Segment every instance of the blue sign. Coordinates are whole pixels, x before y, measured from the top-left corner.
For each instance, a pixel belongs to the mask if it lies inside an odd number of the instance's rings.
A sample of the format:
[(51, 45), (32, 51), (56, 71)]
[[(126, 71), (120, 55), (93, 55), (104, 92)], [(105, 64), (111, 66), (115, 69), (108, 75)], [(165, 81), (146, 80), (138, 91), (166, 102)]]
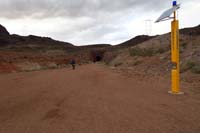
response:
[(173, 1), (173, 6), (177, 6), (177, 1)]

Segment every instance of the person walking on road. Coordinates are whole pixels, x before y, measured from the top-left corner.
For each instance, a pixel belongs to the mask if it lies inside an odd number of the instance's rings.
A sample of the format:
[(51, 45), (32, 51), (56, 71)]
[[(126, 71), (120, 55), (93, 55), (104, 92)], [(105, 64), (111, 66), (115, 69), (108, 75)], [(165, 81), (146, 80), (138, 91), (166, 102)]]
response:
[(75, 68), (76, 62), (73, 58), (70, 63), (72, 65), (72, 69), (75, 70)]

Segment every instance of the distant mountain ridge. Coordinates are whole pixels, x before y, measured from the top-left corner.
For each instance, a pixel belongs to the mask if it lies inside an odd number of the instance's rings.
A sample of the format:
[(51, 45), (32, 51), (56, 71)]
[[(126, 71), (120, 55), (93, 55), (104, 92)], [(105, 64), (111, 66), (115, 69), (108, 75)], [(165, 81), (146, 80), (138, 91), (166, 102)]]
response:
[(0, 24), (0, 36), (8, 36), (9, 34), (9, 33), (5, 27)]
[(181, 35), (182, 34), (191, 35), (200, 35), (200, 25), (198, 25), (198, 26), (190, 28), (185, 28), (180, 30)]
[[(5, 27), (0, 24), (0, 47), (7, 46), (11, 48), (12, 47), (13, 49), (17, 47), (25, 47), (26, 49), (31, 48), (42, 48), (49, 47), (47, 48), (53, 47), (51, 48), (66, 49), (74, 49), (74, 50), (78, 49), (81, 50), (79, 49), (102, 48), (122, 48), (134, 46), (154, 38), (161, 35), (154, 36), (140, 35), (133, 38), (127, 41), (126, 41), (114, 46), (110, 44), (96, 44), (92, 45), (76, 46), (68, 42), (65, 42), (54, 40), (48, 37), (42, 37), (31, 35), (27, 36), (23, 36), (17, 35), (16, 34), (10, 35), (10, 34)], [(197, 25), (199, 26), (189, 28), (185, 28), (180, 30), (180, 34), (193, 35), (200, 35), (200, 25)]]
[(128, 47), (136, 45), (141, 43), (145, 41), (147, 41), (157, 36), (140, 35), (138, 36), (137, 36), (129, 40), (115, 46), (117, 46)]
[(46, 51), (56, 49), (67, 51), (71, 51), (70, 50), (75, 48), (76, 47), (72, 44), (71, 43), (54, 40), (48, 37), (42, 37), (31, 35), (27, 36), (23, 36), (17, 35), (16, 34), (10, 35), (10, 34), (4, 26), (0, 25), (0, 48), (3, 49), (15, 51), (31, 52), (31, 51), (35, 52), (42, 51)]

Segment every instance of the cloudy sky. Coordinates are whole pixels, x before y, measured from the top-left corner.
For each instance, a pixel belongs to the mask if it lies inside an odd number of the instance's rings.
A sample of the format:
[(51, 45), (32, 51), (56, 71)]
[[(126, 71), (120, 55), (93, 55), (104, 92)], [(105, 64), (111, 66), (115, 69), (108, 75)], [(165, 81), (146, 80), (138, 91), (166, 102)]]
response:
[[(0, 0), (0, 24), (4, 25), (8, 30), (12, 34), (27, 35), (31, 34), (41, 36), (46, 36), (58, 40), (70, 42), (76, 45), (94, 44), (101, 43), (117, 44), (132, 38), (135, 36), (143, 34), (150, 34), (152, 35), (165, 33), (170, 31), (170, 21), (155, 24), (154, 22), (160, 15), (163, 11), (171, 7), (172, 0)], [(200, 11), (200, 0), (178, 0), (178, 3), (181, 3), (181, 8), (178, 14), (180, 21), (180, 28), (195, 26), (200, 24), (200, 19), (199, 15)]]

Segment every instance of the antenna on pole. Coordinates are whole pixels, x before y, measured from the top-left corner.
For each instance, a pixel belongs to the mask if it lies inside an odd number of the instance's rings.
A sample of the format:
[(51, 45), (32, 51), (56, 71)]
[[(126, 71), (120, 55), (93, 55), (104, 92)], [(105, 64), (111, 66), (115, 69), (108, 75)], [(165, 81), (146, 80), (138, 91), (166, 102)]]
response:
[(145, 29), (146, 35), (151, 36), (152, 34), (152, 20), (151, 19), (147, 19), (146, 21), (145, 19)]
[[(172, 68), (171, 73), (171, 91), (169, 91), (169, 93), (174, 94), (182, 94), (184, 93), (180, 92), (180, 67), (179, 50), (179, 21), (177, 19), (177, 11), (180, 7), (180, 5), (179, 3), (178, 5), (176, 0), (174, 0), (172, 4), (172, 8), (171, 8), (167, 10), (162, 14), (161, 15), (155, 22), (159, 22), (171, 19), (173, 19), (173, 21), (171, 23), (171, 64)], [(174, 15), (171, 17), (172, 13)]]

